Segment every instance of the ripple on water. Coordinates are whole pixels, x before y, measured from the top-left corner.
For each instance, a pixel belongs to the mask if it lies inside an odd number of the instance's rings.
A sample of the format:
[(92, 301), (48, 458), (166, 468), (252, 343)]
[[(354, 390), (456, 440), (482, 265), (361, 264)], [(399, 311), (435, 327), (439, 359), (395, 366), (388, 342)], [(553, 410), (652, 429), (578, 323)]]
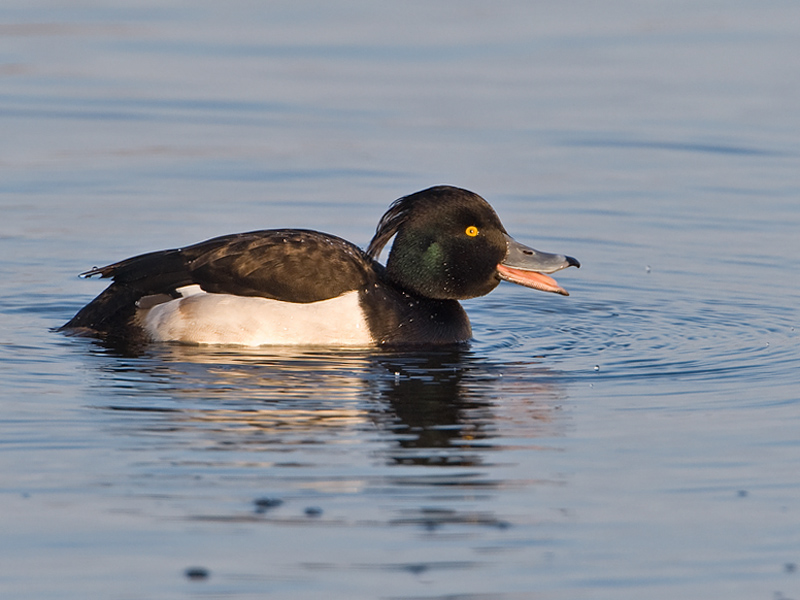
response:
[(702, 299), (692, 298), (641, 302), (616, 300), (612, 302), (576, 301), (560, 306), (557, 315), (552, 308), (531, 313), (529, 302), (524, 308), (525, 299), (482, 306), (472, 313), (489, 325), (476, 325), (477, 348), (499, 355), (536, 358), (578, 380), (613, 379), (622, 384), (643, 385), (649, 382), (682, 381), (725, 383), (745, 386), (778, 379), (786, 380), (798, 366), (798, 340), (793, 315), (785, 307), (749, 304), (723, 299)]

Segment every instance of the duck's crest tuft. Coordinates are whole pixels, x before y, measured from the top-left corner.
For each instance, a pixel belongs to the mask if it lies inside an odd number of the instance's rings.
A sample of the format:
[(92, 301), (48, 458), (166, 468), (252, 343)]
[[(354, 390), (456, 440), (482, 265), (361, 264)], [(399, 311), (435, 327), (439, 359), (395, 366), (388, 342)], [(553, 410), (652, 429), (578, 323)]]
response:
[(440, 201), (449, 196), (465, 194), (472, 196), (476, 195), (464, 189), (446, 185), (439, 185), (395, 200), (380, 220), (377, 227), (376, 232), (368, 247), (366, 252), (372, 259), (377, 260), (384, 247), (406, 221), (409, 215), (421, 205), (426, 203), (430, 204), (434, 201)]

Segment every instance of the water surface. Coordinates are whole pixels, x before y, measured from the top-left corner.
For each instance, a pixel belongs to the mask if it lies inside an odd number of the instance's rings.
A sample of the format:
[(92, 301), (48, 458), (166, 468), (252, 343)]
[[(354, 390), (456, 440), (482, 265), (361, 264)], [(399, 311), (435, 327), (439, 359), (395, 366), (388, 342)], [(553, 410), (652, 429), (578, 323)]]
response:
[[(0, 424), (0, 521), (0, 594), (10, 598), (403, 598), (407, 599), (638, 598), (800, 599), (800, 419), (799, 350), (800, 105), (800, 11), (790, 3), (619, 2), (600, 5), (448, 2), (376, 6), (366, 3), (119, 3), (109, 6), (6, 2), (0, 12), (0, 215)], [(314, 227), (366, 245), (382, 212), (397, 197), (441, 182), (470, 188), (488, 198), (513, 236), (540, 249), (574, 255), (583, 267), (560, 274), (568, 299), (503, 284), (489, 296), (465, 302), (476, 337), (468, 349), (419, 352), (153, 347), (133, 356), (51, 332), (104, 287), (75, 274), (144, 251), (182, 245), (225, 233), (272, 227)]]

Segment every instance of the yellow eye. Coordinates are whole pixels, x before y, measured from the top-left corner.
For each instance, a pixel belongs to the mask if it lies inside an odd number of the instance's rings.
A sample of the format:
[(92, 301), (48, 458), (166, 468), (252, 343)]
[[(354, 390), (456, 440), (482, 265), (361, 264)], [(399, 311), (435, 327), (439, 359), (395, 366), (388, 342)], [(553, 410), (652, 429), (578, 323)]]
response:
[(475, 237), (477, 236), (479, 232), (477, 227), (475, 226), (468, 226), (465, 231), (466, 235), (470, 236), (471, 237)]

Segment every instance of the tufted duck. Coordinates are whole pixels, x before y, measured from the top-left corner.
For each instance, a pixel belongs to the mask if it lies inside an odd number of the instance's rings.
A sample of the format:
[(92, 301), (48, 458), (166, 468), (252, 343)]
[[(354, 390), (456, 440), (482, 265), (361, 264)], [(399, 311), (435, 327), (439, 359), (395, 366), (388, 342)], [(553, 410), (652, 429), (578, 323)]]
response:
[[(111, 285), (60, 329), (73, 333), (96, 336), (116, 342), (153, 341), (254, 346), (284, 344), (368, 346), (455, 344), (471, 338), (471, 325), (458, 300), (486, 295), (504, 279), (533, 289), (569, 295), (547, 274), (571, 266), (580, 267), (575, 258), (540, 252), (516, 242), (508, 234), (491, 206), (476, 193), (449, 186), (436, 186), (396, 200), (382, 218), (366, 251), (340, 238), (314, 231), (295, 229), (264, 230), (218, 237), (182, 248), (147, 253), (81, 274), (113, 279)], [(386, 267), (377, 262), (380, 252), (394, 236)]]

